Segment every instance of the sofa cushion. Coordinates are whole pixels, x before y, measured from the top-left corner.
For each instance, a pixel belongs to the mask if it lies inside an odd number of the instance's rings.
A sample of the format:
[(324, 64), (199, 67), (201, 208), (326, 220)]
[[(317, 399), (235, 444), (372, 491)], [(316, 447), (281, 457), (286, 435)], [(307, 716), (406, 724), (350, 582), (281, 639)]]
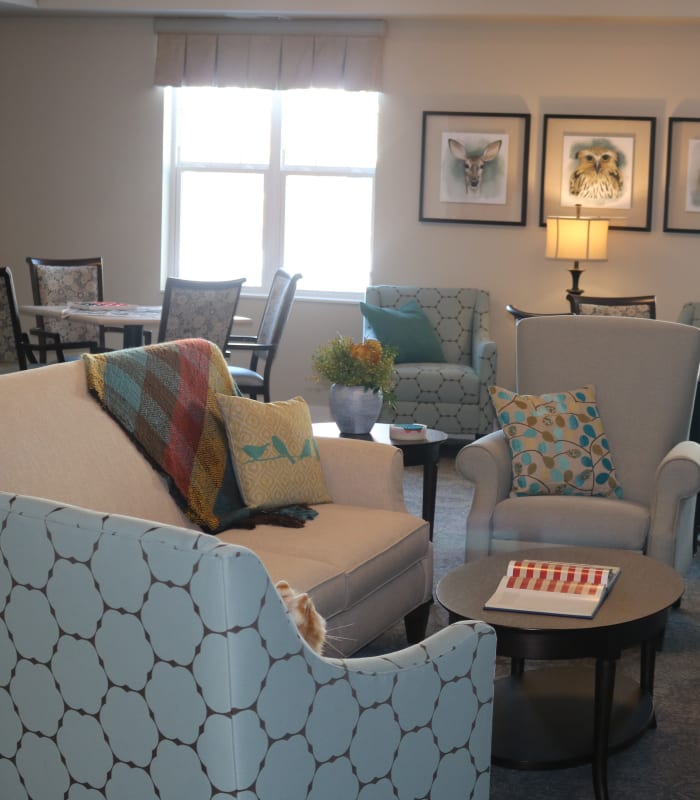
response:
[(622, 498), (622, 489), (617, 480), (615, 468), (596, 402), (595, 389), (591, 384), (574, 390), (538, 395), (520, 395), (501, 387), (490, 386), (489, 390), (499, 422), (508, 441), (511, 453), (513, 481), (510, 495), (523, 496), (542, 494), (589, 495)]
[(472, 367), (460, 364), (444, 363), (421, 363), (400, 364), (395, 370), (396, 378), (394, 393), (399, 401), (411, 400), (423, 403), (434, 403), (477, 404), (480, 391), (480, 379)]
[(216, 535), (220, 540), (242, 545), (255, 551), (273, 580), (286, 579), (297, 591), (309, 591), (317, 609), (328, 621), (326, 653), (330, 655), (349, 655), (376, 637), (378, 632), (398, 621), (410, 610), (430, 599), (433, 585), (433, 563), (427, 523), (408, 513), (336, 503), (313, 506), (319, 515), (300, 529), (282, 529), (271, 525), (252, 530), (232, 529)]
[(285, 579), (299, 592), (313, 588), (312, 597), (319, 612), (327, 618), (355, 604), (417, 563), (429, 556), (431, 547), (427, 530), (427, 523), (411, 514), (332, 503), (315, 506), (318, 516), (299, 529), (287, 529), (270, 526), (265, 528), (264, 537), (256, 530), (234, 529), (217, 534), (220, 540), (249, 547), (260, 557), (274, 581)]
[(246, 504), (253, 508), (266, 508), (298, 504), (330, 503), (313, 432), (308, 404), (301, 396), (290, 400), (267, 403), (236, 396), (217, 394), (217, 400), (223, 416), (228, 437), (230, 451), (240, 490)]
[(359, 307), (382, 345), (394, 347), (397, 351), (395, 363), (414, 362), (446, 362), (440, 341), (430, 321), (416, 300), (412, 299), (399, 308), (384, 308), (361, 302)]

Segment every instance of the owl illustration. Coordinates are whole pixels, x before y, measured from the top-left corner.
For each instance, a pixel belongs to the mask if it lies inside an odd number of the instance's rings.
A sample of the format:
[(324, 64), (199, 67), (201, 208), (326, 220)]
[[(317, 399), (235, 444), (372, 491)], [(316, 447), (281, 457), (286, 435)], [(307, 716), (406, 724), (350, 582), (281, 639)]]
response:
[(580, 149), (575, 154), (579, 164), (570, 177), (570, 193), (583, 199), (600, 200), (614, 200), (621, 196), (623, 188), (623, 177), (619, 170), (618, 163), (618, 153), (614, 148), (602, 146), (593, 146)]

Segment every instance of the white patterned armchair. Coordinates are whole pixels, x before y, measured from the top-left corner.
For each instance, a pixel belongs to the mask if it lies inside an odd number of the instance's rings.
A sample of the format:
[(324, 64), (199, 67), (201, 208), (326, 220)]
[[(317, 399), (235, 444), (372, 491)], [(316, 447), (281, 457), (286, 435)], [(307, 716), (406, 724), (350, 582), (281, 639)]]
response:
[(0, 798), (65, 798), (156, 800), (326, 800), (330, 798), (488, 798), (489, 790), (495, 639), (493, 628), (481, 622), (457, 622), (416, 646), (381, 657), (346, 660), (319, 657), (304, 643), (259, 559), (249, 549), (223, 543), (214, 536), (129, 517), (108, 515), (46, 500), (0, 493)]
[[(496, 343), (490, 339), (489, 324), (490, 297), (487, 291), (470, 288), (430, 288), (406, 286), (378, 285), (366, 289), (366, 303), (376, 307), (399, 309), (412, 300), (416, 301), (430, 322), (439, 340), (444, 362), (425, 361), (396, 363), (396, 410), (385, 407), (381, 418), (383, 422), (417, 422), (453, 435), (481, 436), (491, 431), (494, 425), (494, 414), (487, 387), (496, 381), (497, 352)], [(378, 338), (372, 327), (364, 318), (364, 338)]]

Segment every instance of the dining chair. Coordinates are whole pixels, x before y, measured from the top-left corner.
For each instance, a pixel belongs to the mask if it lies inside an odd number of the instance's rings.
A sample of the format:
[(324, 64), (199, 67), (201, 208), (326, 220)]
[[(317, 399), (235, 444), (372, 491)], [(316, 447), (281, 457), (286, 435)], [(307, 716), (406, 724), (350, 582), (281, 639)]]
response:
[(17, 364), (20, 370), (27, 370), (30, 366), (39, 365), (37, 354), (46, 356), (47, 352), (53, 352), (57, 361), (64, 362), (65, 358), (58, 335), (47, 332), (42, 337), (43, 341), (37, 344), (30, 342), (28, 335), (22, 331), (12, 273), (10, 268), (2, 266), (0, 270), (0, 363), (7, 364)]
[(201, 281), (172, 277), (168, 277), (165, 286), (161, 318), (158, 334), (158, 343), (187, 338), (201, 338), (213, 342), (224, 352), (227, 344), (245, 278), (222, 281)]
[(507, 312), (514, 318), (516, 322), (520, 321), (522, 319), (543, 316), (560, 316), (563, 314), (569, 314), (572, 312), (548, 312), (544, 313), (527, 311), (519, 308), (511, 304), (507, 304), (506, 307)]
[[(26, 261), (29, 267), (34, 305), (66, 305), (71, 302), (103, 301), (103, 262), (101, 257), (62, 259), (27, 257)], [(46, 331), (59, 335), (63, 349), (89, 350), (95, 352), (106, 350), (105, 337), (107, 332), (122, 332), (122, 328), (88, 324), (36, 315), (36, 328), (30, 329), (30, 334), (38, 336)]]
[(656, 295), (627, 296), (611, 297), (567, 294), (572, 314), (586, 315), (620, 316), (656, 319)]
[(270, 380), (271, 370), (294, 299), (297, 285), (302, 276), (298, 273), (292, 276), (280, 269), (275, 273), (259, 325), (257, 334), (252, 336), (242, 335), (229, 336), (225, 353), (227, 356), (247, 351), (251, 352), (249, 368), (229, 365), (229, 371), (241, 393), (255, 399), (261, 394), (265, 402), (270, 402)]

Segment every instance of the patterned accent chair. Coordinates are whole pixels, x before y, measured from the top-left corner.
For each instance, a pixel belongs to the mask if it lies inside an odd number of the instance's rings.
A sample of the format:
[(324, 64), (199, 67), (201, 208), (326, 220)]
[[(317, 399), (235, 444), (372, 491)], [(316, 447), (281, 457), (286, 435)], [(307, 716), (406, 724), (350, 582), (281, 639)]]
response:
[(173, 341), (178, 339), (193, 338), (205, 339), (214, 343), (222, 350), (226, 347), (245, 278), (226, 281), (198, 281), (172, 277), (168, 277), (165, 286), (161, 318), (158, 335), (158, 342)]
[[(26, 261), (29, 267), (34, 305), (56, 305), (65, 306), (72, 302), (82, 302), (103, 301), (103, 263), (101, 257), (77, 259), (60, 259), (27, 257)], [(28, 332), (42, 339), (42, 335), (46, 332), (59, 336), (63, 349), (88, 350), (92, 352), (105, 349), (105, 334), (107, 330), (121, 332), (122, 328), (108, 328), (101, 326), (38, 315), (36, 319), (36, 327)]]
[(496, 637), (492, 628), (481, 622), (459, 622), (408, 649), (373, 658), (337, 659), (318, 656), (303, 641), (257, 556), (246, 548), (220, 542), (217, 537), (128, 517), (112, 516), (46, 500), (0, 492), (0, 798), (114, 798), (192, 800), (326, 800), (330, 798), (429, 797), (433, 800), (487, 799), (489, 794), (492, 714)]
[[(700, 359), (700, 330), (674, 322), (613, 316), (557, 315), (522, 319), (516, 326), (516, 392), (531, 395), (568, 391), (592, 384), (595, 388), (599, 414), (623, 499), (581, 494), (552, 494), (529, 491), (524, 495), (512, 494), (513, 474), (511, 451), (502, 429), (462, 448), (455, 461), (462, 477), (474, 484), (474, 498), (466, 521), (466, 561), (471, 561), (496, 552), (514, 552), (528, 547), (563, 545), (627, 549), (642, 552), (684, 572), (692, 560), (693, 521), (696, 495), (700, 488), (700, 445), (688, 438)], [(532, 440), (532, 454), (538, 454), (537, 442)], [(582, 427), (580, 436), (589, 435)]]
[[(496, 381), (497, 353), (496, 343), (490, 339), (489, 324), (490, 299), (488, 291), (470, 288), (422, 288), (410, 286), (377, 285), (366, 288), (366, 303), (383, 308), (399, 308), (412, 299), (416, 300), (431, 323), (441, 343), (446, 363), (402, 363), (396, 365), (396, 411), (384, 406), (381, 422), (418, 422), (452, 435), (478, 437), (490, 432), (494, 425), (494, 414), (487, 387)], [(371, 326), (363, 319), (364, 338), (376, 338)]]
[(10, 371), (18, 368), (24, 370), (31, 366), (38, 365), (37, 354), (45, 360), (47, 351), (53, 353), (56, 361), (63, 362), (65, 358), (58, 336), (44, 335), (41, 344), (31, 343), (26, 333), (22, 331), (12, 272), (9, 267), (0, 267), (0, 372)]

